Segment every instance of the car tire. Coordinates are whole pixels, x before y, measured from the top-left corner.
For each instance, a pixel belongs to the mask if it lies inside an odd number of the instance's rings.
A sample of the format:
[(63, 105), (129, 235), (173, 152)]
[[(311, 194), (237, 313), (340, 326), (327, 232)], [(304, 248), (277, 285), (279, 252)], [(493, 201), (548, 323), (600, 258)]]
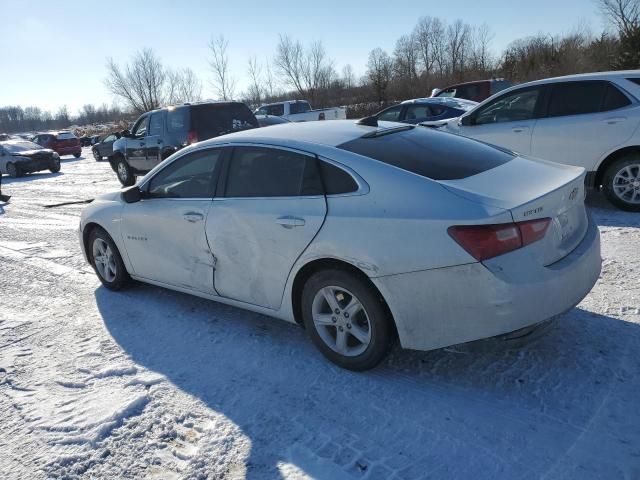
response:
[(603, 182), (603, 191), (608, 200), (617, 207), (623, 210), (636, 212), (640, 211), (640, 153), (635, 152), (623, 156), (611, 164), (604, 173)]
[(76, 158), (79, 158), (81, 156), (81, 152), (79, 153), (75, 153), (72, 155)]
[(116, 160), (116, 172), (118, 179), (123, 186), (131, 186), (135, 184), (135, 176), (126, 161), (121, 157)]
[(118, 249), (112, 239), (106, 231), (99, 227), (94, 227), (89, 236), (87, 248), (87, 252), (90, 262), (102, 284), (108, 289), (116, 291), (125, 287), (129, 283), (130, 278)]
[(392, 321), (382, 300), (374, 288), (356, 275), (346, 271), (334, 269), (320, 271), (314, 274), (307, 280), (302, 293), (302, 314), (305, 327), (312, 341), (325, 357), (342, 368), (357, 371), (368, 370), (378, 365), (388, 352), (393, 342)]
[(19, 167), (15, 164), (11, 162), (6, 165), (7, 174), (11, 177), (14, 178), (21, 177), (22, 173)]
[(53, 163), (50, 169), (49, 169), (51, 173), (57, 173), (60, 171), (61, 167), (61, 163), (59, 158), (55, 159), (54, 159)]
[(97, 149), (92, 149), (92, 152), (94, 157), (96, 161), (100, 161), (102, 160), (102, 156), (99, 153)]

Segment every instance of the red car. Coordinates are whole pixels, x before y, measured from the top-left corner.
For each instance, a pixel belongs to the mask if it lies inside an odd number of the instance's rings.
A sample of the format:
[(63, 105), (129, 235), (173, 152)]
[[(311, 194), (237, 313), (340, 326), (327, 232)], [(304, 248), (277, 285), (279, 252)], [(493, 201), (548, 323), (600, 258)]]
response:
[(81, 146), (80, 141), (71, 131), (60, 131), (56, 132), (50, 132), (38, 134), (34, 137), (32, 141), (46, 148), (53, 150), (58, 153), (59, 156), (68, 155), (72, 155), (78, 159), (81, 155)]

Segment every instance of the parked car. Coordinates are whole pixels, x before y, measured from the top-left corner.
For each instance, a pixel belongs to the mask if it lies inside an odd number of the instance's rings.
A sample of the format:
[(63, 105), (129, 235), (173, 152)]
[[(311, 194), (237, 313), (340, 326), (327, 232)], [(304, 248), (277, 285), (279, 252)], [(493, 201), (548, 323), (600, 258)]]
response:
[(79, 137), (79, 139), (81, 147), (91, 146), (91, 138), (93, 137), (86, 135), (82, 135), (84, 136)]
[(4, 133), (0, 133), (0, 141), (4, 141), (12, 139), (10, 138), (12, 137), (8, 134)]
[(256, 118), (260, 127), (270, 126), (273, 125), (285, 123), (289, 123), (290, 121), (282, 117), (271, 115), (256, 115)]
[(43, 147), (54, 150), (59, 156), (72, 155), (76, 158), (81, 157), (81, 146), (80, 141), (71, 131), (59, 131), (55, 132), (38, 133), (34, 136), (32, 141)]
[(122, 137), (113, 143), (113, 154), (108, 158), (123, 187), (133, 185), (137, 175), (145, 174), (166, 158), (183, 147), (204, 140), (231, 132), (259, 127), (258, 122), (246, 104), (238, 102), (199, 102), (167, 107), (148, 112), (139, 117), (130, 131), (124, 131)]
[(5, 141), (0, 141), (0, 174), (7, 174), (12, 177), (19, 177), (26, 173), (30, 173), (45, 170), (49, 170), (53, 173), (59, 172), (61, 167), (59, 154), (50, 149), (46, 149), (32, 142), (24, 140), (9, 140)]
[(120, 133), (115, 132), (105, 136), (99, 141), (93, 145), (92, 150), (93, 155), (96, 161), (101, 161), (105, 157), (110, 157), (113, 153), (113, 143), (121, 137)]
[(476, 106), (477, 102), (461, 99), (442, 97), (444, 98), (424, 98), (408, 100), (396, 105), (387, 108), (374, 115), (377, 120), (384, 121), (391, 121), (411, 124), (415, 124), (428, 121), (441, 121), (453, 118), (459, 117)]
[(432, 93), (432, 97), (450, 97), (470, 100), (480, 102), (501, 91), (512, 86), (512, 83), (504, 79), (494, 79), (468, 82), (452, 85), (440, 90), (435, 89)]
[(82, 250), (105, 287), (118, 291), (132, 278), (303, 324), (321, 353), (342, 367), (358, 370), (374, 367), (385, 355), (396, 336), (403, 348), (427, 350), (528, 328), (569, 309), (581, 301), (598, 279), (601, 267), (599, 232), (584, 206), (584, 169), (527, 159), (480, 142), (426, 128), (382, 122), (376, 126), (350, 121), (294, 123), (236, 133), (193, 145), (166, 159), (132, 188), (100, 196), (83, 211), (80, 225)]
[(541, 80), (513, 87), (486, 101), (457, 120), (448, 122), (443, 128), (451, 132), (474, 138), (528, 155), (559, 163), (583, 167), (587, 170), (587, 186), (602, 190), (612, 203), (622, 209), (640, 212), (640, 70), (577, 75)]
[(346, 119), (346, 109), (342, 107), (336, 107), (320, 109), (312, 109), (310, 103), (304, 100), (291, 100), (263, 105), (254, 112), (257, 115), (265, 115), (282, 117), (293, 122), (298, 122), (322, 120), (329, 120)]

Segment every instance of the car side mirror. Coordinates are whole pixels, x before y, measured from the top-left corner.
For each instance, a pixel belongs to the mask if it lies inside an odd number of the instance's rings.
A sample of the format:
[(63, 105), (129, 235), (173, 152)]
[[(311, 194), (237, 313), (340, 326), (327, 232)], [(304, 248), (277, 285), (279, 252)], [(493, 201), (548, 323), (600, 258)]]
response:
[(144, 196), (138, 186), (132, 186), (122, 192), (122, 199), (127, 203), (135, 203), (140, 201)]
[(471, 126), (475, 124), (474, 119), (472, 115), (466, 115), (460, 118), (460, 125), (465, 126)]
[(128, 129), (124, 129), (126, 130), (123, 130), (121, 136), (127, 138), (129, 138), (131, 135), (130, 131)]

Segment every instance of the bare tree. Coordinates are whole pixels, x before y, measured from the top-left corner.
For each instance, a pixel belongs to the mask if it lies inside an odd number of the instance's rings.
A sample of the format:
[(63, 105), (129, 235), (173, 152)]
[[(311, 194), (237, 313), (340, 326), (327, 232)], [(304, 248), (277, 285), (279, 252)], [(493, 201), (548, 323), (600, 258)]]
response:
[(353, 88), (355, 85), (355, 75), (352, 67), (350, 64), (346, 64), (342, 70), (342, 80), (344, 88), (349, 89)]
[(404, 79), (413, 80), (417, 78), (418, 48), (418, 44), (414, 35), (410, 34), (408, 35), (403, 35), (397, 40), (394, 52), (395, 67), (397, 76)]
[(247, 96), (250, 104), (255, 107), (259, 107), (262, 102), (264, 94), (264, 89), (262, 85), (262, 67), (255, 56), (249, 58), (248, 63), (248, 73), (250, 81), (251, 82), (248, 88)]
[(166, 98), (168, 103), (172, 104), (202, 100), (202, 84), (193, 71), (189, 67), (181, 70), (167, 71), (167, 91)]
[(229, 69), (229, 59), (227, 51), (228, 47), (228, 42), (222, 35), (216, 38), (212, 38), (209, 45), (211, 55), (210, 66), (213, 73), (213, 77), (212, 84), (219, 97), (224, 100), (229, 100), (233, 98), (235, 91), (235, 80), (231, 75)]
[(439, 20), (432, 17), (426, 16), (420, 18), (413, 32), (420, 63), (421, 63), (423, 69), (423, 73), (427, 75), (431, 74), (435, 61), (435, 44), (436, 40), (434, 37), (435, 30), (437, 26), (436, 24)]
[(266, 97), (271, 98), (275, 97), (276, 91), (276, 85), (275, 81), (269, 60), (267, 59), (265, 63), (265, 80), (264, 85), (265, 93)]
[(306, 67), (304, 52), (302, 44), (298, 41), (294, 41), (286, 35), (281, 35), (277, 47), (275, 59), (275, 63), (285, 83), (291, 86), (303, 97), (305, 92), (303, 75), (303, 71)]
[(451, 73), (454, 75), (460, 75), (464, 68), (468, 52), (471, 29), (469, 25), (464, 23), (462, 20), (457, 20), (452, 24), (448, 26), (447, 33), (447, 42), (448, 54), (450, 59), (451, 69)]
[(146, 48), (134, 54), (130, 64), (126, 64), (123, 68), (117, 65), (111, 57), (107, 61), (107, 76), (105, 84), (112, 94), (124, 100), (131, 109), (138, 113), (147, 111), (157, 108), (163, 103), (166, 78), (166, 71), (152, 49)]
[(493, 65), (493, 62), (490, 50), (490, 44), (493, 38), (493, 34), (487, 24), (484, 23), (474, 30), (472, 38), (472, 62), (475, 69), (483, 72), (492, 69)]
[(632, 35), (636, 30), (640, 28), (640, 0), (596, 0), (600, 8), (605, 17), (617, 28), (621, 35)]
[(386, 100), (386, 91), (391, 80), (393, 62), (388, 53), (380, 48), (376, 48), (370, 52), (367, 67), (367, 75), (373, 86), (376, 93), (377, 100), (381, 103)]

